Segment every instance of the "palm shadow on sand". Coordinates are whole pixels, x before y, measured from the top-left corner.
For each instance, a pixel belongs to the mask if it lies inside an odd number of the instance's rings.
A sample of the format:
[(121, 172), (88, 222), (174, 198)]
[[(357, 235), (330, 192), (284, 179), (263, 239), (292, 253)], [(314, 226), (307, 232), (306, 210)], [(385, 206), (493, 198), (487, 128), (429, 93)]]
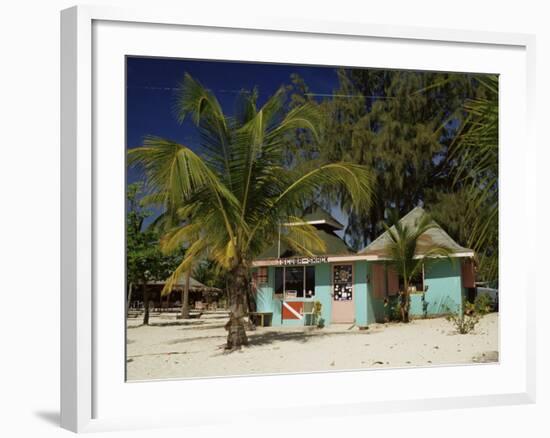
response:
[(313, 331), (294, 331), (290, 332), (274, 331), (268, 331), (261, 333), (253, 333), (249, 334), (249, 347), (268, 345), (276, 342), (295, 341), (305, 343), (311, 340), (337, 336), (346, 336), (355, 335), (364, 336), (367, 332), (321, 332), (311, 330)]

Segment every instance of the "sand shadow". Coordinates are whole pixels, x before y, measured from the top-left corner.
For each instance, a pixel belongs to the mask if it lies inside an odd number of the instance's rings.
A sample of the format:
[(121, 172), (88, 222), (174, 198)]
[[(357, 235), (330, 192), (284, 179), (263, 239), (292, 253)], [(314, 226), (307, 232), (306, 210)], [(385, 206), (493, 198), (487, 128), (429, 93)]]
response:
[(193, 326), (186, 327), (182, 327), (179, 329), (183, 331), (192, 330), (206, 330), (223, 328), (225, 327), (225, 323), (218, 324), (208, 323), (208, 324)]
[(199, 336), (187, 338), (175, 339), (165, 342), (164, 343), (164, 344), (169, 345), (173, 345), (191, 342), (196, 341), (211, 339), (215, 339), (219, 338), (224, 339), (226, 338), (226, 335), (213, 335), (211, 336)]
[[(192, 320), (165, 321), (167, 322), (153, 322), (148, 325), (150, 327), (161, 327), (178, 326), (182, 326), (184, 327), (189, 326), (193, 328), (202, 325), (207, 322), (203, 320), (195, 320), (191, 319)], [(127, 329), (133, 329), (137, 328), (144, 327), (144, 324), (140, 324), (138, 325), (127, 325)]]
[(226, 350), (224, 344), (218, 345), (218, 350), (223, 350), (220, 352), (211, 356), (213, 357), (237, 353), (244, 353), (247, 349), (257, 347), (288, 341), (297, 341), (301, 343), (306, 343), (310, 340), (336, 336), (346, 336), (355, 335), (364, 336), (364, 333), (358, 332), (321, 332), (312, 330), (310, 331), (291, 331), (287, 332), (283, 331), (266, 331), (261, 333), (255, 332), (247, 333), (248, 337), (248, 344), (241, 348)]
[(268, 331), (261, 333), (253, 333), (248, 336), (249, 342), (248, 346), (259, 346), (272, 344), (276, 342), (295, 341), (305, 343), (313, 339), (319, 339), (337, 336), (363, 336), (369, 332), (321, 332), (312, 330), (310, 331), (294, 331), (290, 332), (276, 331)]

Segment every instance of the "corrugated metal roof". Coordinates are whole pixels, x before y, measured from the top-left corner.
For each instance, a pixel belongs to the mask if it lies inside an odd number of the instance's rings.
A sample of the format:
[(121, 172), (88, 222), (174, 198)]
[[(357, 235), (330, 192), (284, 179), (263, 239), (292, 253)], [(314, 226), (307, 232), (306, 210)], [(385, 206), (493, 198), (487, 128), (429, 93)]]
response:
[[(419, 239), (417, 243), (417, 249), (416, 254), (421, 257), (431, 247), (435, 245), (445, 247), (452, 251), (455, 256), (473, 256), (473, 250), (463, 247), (456, 242), (434, 221), (433, 222), (437, 226), (426, 231)], [(391, 241), (388, 231), (386, 231), (357, 254), (364, 255), (375, 255), (381, 258), (385, 258), (389, 255), (387, 248)], [(422, 216), (427, 213), (420, 207), (416, 207), (398, 221), (406, 226), (414, 229), (419, 222)]]
[(326, 211), (319, 206), (315, 206), (314, 210), (310, 213), (303, 216), (303, 220), (314, 225), (318, 225), (322, 224), (326, 225), (332, 229), (337, 230), (341, 230), (345, 227), (333, 217)]

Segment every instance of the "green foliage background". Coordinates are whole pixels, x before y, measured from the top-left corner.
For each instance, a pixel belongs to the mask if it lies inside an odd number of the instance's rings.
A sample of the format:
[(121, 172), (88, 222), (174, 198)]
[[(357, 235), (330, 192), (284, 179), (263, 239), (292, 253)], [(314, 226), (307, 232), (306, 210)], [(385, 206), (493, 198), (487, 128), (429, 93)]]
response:
[(331, 97), (318, 101), (300, 76), (293, 75), (288, 89), (292, 95), (291, 106), (309, 102), (318, 105), (324, 115), (320, 141), (316, 143), (303, 131), (288, 140), (289, 155), (296, 160), (308, 160), (318, 157), (331, 161), (341, 160), (369, 166), (376, 174), (376, 196), (367, 215), (353, 210), (344, 189), (336, 186), (321, 194), (319, 201), (327, 206), (338, 205), (349, 218), (345, 239), (356, 249), (361, 249), (384, 231), (383, 224), (388, 218), (388, 211), (396, 209), (401, 217), (417, 205), (423, 206), (442, 227), (459, 243), (475, 250), (478, 255), (480, 279), (495, 280), (498, 276), (498, 80), (497, 76), (454, 73), (364, 69), (338, 69), (339, 85)]
[[(361, 249), (382, 233), (390, 210), (396, 210), (401, 217), (417, 205), (423, 206), (440, 225), (461, 245), (473, 248), (478, 255), (478, 279), (493, 281), (498, 279), (498, 76), (455, 73), (365, 69), (338, 69), (339, 84), (331, 96), (316, 96), (302, 78), (294, 73), (289, 79), (289, 84), (272, 99), (285, 107), (284, 111), (308, 111), (308, 117), (316, 113), (316, 129), (299, 126), (285, 131), (280, 166), (296, 173), (310, 171), (309, 163), (349, 163), (369, 168), (375, 184), (374, 195), (367, 212), (358, 210), (343, 183), (326, 184), (311, 192), (309, 204), (316, 202), (328, 209), (339, 207), (348, 218), (345, 238), (353, 248)], [(155, 227), (143, 228), (144, 219), (152, 213), (138, 205), (140, 186), (129, 186), (128, 240), (128, 281), (140, 282), (166, 278), (183, 257), (183, 252), (165, 257), (158, 248), (159, 235)], [(219, 149), (226, 143), (242, 141), (231, 133), (218, 138), (208, 133), (225, 121), (221, 109), (214, 106), (210, 116), (201, 121), (195, 119), (203, 136), (209, 140), (210, 150)], [(257, 90), (243, 90), (235, 120), (235, 128), (244, 132), (245, 121), (258, 119), (256, 106)], [(195, 268), (202, 281), (222, 288), (227, 276), (209, 262), (204, 262)], [(191, 87), (182, 90), (183, 102), (194, 102), (192, 92), (205, 94), (214, 103), (216, 98), (206, 90)], [(249, 205), (263, 207), (266, 192), (258, 189)], [(211, 166), (222, 169), (227, 164), (221, 155), (218, 161), (210, 159)], [(163, 221), (173, 222), (173, 209), (167, 207)], [(255, 131), (241, 140), (256, 142)], [(185, 107), (182, 113), (195, 111), (194, 107)], [(277, 165), (270, 156), (272, 167)]]

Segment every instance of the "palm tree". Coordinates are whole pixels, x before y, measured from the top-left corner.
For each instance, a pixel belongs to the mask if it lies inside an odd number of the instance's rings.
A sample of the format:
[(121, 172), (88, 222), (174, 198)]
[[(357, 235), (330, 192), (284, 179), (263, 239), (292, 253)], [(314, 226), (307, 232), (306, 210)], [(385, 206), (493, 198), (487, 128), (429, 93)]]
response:
[(142, 146), (129, 151), (129, 164), (138, 166), (145, 172), (150, 201), (163, 207), (166, 232), (161, 240), (162, 249), (168, 252), (187, 245), (185, 257), (164, 285), (169, 292), (180, 274), (189, 270), (199, 259), (209, 259), (228, 274), (229, 322), (225, 325), (228, 332), (226, 348), (237, 348), (247, 343), (243, 318), (246, 314), (246, 296), (250, 285), (252, 260), (276, 241), (281, 224), (298, 222), (302, 225), (283, 228), (280, 238), (300, 254), (311, 255), (324, 249), (324, 244), (316, 235), (313, 227), (300, 220), (299, 216), (305, 205), (318, 195), (324, 185), (338, 185), (347, 188), (356, 209), (364, 211), (369, 207), (373, 191), (373, 179), (367, 167), (346, 163), (325, 163), (315, 160), (289, 167), (283, 165), (289, 158), (285, 152), (288, 138), (298, 129), (310, 132), (317, 140), (320, 115), (313, 104), (304, 104), (286, 112), (284, 88), (279, 89), (261, 108), (257, 104), (257, 93), (240, 93), (234, 116), (225, 115), (215, 95), (186, 73), (177, 95), (175, 111), (180, 122), (190, 116), (200, 133), (202, 154), (198, 155), (186, 146), (158, 137), (147, 137)]
[[(422, 244), (422, 250), (420, 254), (419, 241), (421, 236), (429, 230), (439, 226), (425, 213), (415, 222), (414, 226), (410, 226), (400, 221), (393, 220), (394, 226), (383, 225), (387, 232), (390, 240), (387, 250), (390, 258), (389, 265), (390, 263), (403, 281), (403, 288), (400, 292), (401, 299), (400, 304), (401, 316), (403, 322), (409, 322), (410, 298), (410, 293), (409, 286), (412, 279), (422, 271), (424, 262), (426, 258), (443, 257), (448, 258), (452, 252), (446, 247), (435, 243), (431, 243), (427, 246)], [(396, 214), (392, 214), (392, 219), (396, 218)]]
[(489, 280), (498, 278), (498, 111), (498, 77), (494, 75), (478, 77), (484, 96), (468, 100), (464, 107), (468, 115), (462, 132), (453, 148), (453, 157), (459, 161), (459, 165), (455, 174), (455, 184), (465, 187), (468, 208), (466, 220), (472, 225), (468, 245), (480, 255), (480, 269)]

